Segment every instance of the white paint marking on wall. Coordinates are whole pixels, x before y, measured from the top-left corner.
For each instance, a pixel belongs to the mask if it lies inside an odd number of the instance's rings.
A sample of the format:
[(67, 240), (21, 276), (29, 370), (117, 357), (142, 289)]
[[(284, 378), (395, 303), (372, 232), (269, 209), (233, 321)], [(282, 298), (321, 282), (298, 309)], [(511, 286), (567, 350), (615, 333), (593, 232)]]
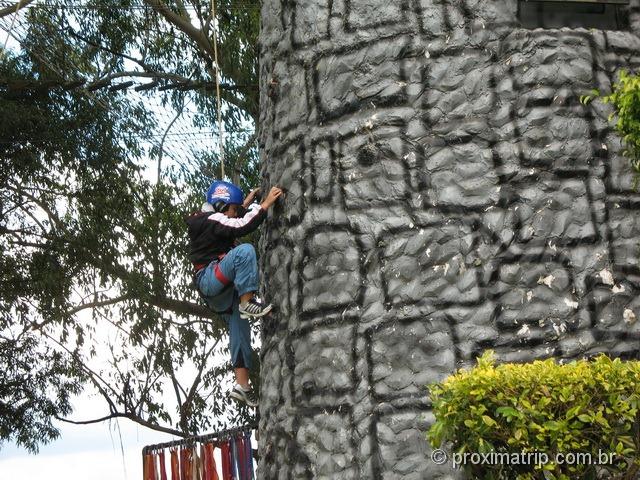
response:
[(551, 288), (552, 284), (555, 279), (555, 277), (551, 274), (545, 277), (540, 277), (537, 282), (539, 284), (543, 284), (550, 288)]
[(562, 334), (566, 332), (566, 328), (567, 328), (565, 323), (555, 324), (554, 322), (553, 327), (553, 328), (557, 336), (561, 336)]
[(522, 327), (517, 333), (518, 336), (524, 337), (529, 335), (530, 331), (529, 326), (525, 324)]
[(600, 276), (604, 284), (613, 286), (615, 282), (614, 281), (612, 273), (606, 269), (604, 269), (599, 272), (599, 276)]
[(576, 309), (579, 307), (579, 303), (575, 301), (573, 301), (567, 298), (564, 298), (564, 301), (566, 305), (572, 308)]
[(622, 285), (614, 285), (612, 289), (612, 291), (614, 294), (621, 293), (625, 292), (625, 287)]
[(632, 310), (627, 308), (626, 310), (625, 308), (623, 315), (624, 322), (630, 325), (636, 322), (637, 319), (635, 314)]

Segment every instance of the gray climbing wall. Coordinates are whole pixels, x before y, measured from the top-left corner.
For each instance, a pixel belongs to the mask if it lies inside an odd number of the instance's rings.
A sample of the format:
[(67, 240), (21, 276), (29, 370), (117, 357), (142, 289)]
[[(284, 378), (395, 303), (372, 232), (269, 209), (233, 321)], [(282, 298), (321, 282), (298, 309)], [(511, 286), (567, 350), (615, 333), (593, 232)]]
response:
[(472, 363), (485, 349), (494, 349), (502, 361), (525, 361), (552, 356), (569, 360), (603, 351), (625, 358), (640, 357), (640, 196), (631, 190), (632, 178), (619, 141), (606, 121), (609, 110), (598, 105), (584, 107), (578, 97), (596, 86), (608, 91), (619, 67), (640, 68), (640, 0), (633, 0), (629, 14), (632, 31), (560, 30), (525, 30), (518, 25), (514, 0), (266, 0), (262, 1), (260, 149), (267, 183), (287, 188), (285, 205), (270, 219), (263, 240), (262, 267), (268, 296), (279, 311), (262, 325), (260, 479), (455, 479), (454, 471), (432, 464), (424, 433), (433, 420), (424, 386)]

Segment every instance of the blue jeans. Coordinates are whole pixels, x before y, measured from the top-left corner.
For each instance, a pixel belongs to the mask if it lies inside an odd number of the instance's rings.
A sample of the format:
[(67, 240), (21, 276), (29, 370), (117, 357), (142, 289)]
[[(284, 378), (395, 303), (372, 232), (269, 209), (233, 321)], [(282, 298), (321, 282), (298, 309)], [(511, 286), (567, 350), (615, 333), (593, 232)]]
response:
[[(201, 294), (210, 309), (220, 314), (227, 323), (229, 328), (231, 358), (233, 367), (250, 368), (252, 354), (250, 328), (248, 320), (240, 318), (239, 309), (239, 297), (246, 293), (258, 291), (258, 268), (255, 250), (251, 244), (242, 244), (229, 251), (221, 261), (215, 260), (198, 273), (196, 281)], [(214, 270), (216, 263), (224, 276), (234, 284), (227, 287), (215, 276)]]

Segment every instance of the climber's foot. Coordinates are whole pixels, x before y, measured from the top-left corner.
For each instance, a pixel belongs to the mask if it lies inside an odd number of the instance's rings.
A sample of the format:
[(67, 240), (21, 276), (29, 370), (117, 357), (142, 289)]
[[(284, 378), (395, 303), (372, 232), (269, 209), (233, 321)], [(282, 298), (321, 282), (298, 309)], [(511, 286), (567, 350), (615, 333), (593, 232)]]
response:
[(246, 389), (241, 386), (236, 384), (229, 394), (230, 398), (231, 398), (241, 403), (245, 403), (248, 407), (256, 407), (258, 404), (257, 399), (251, 388)]
[(272, 310), (273, 306), (270, 304), (266, 305), (254, 296), (246, 302), (240, 304), (239, 309), (240, 317), (244, 319), (257, 318), (262, 317), (267, 314)]

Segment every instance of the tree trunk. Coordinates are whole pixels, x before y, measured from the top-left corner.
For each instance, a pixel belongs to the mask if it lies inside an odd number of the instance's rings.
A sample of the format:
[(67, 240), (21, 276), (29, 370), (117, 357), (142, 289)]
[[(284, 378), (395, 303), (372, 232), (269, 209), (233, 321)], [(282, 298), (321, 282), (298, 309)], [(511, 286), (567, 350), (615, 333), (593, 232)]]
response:
[(609, 109), (579, 104), (578, 97), (596, 87), (608, 92), (619, 66), (639, 64), (638, 0), (631, 15), (632, 33), (589, 30), (530, 30), (519, 27), (516, 1), (437, 0), (265, 0), (262, 7), (260, 147), (266, 184), (284, 186), (287, 196), (271, 218), (262, 241), (265, 294), (278, 310), (262, 327), (260, 479), (432, 479), (457, 478), (450, 466), (433, 464), (424, 434), (433, 421), (426, 385), (443, 379), (458, 368), (472, 365), (483, 350), (494, 349), (499, 360), (521, 362), (553, 356), (569, 360), (605, 351), (624, 358), (640, 357), (640, 325), (628, 311), (640, 317), (640, 275), (637, 245), (640, 232), (640, 197), (631, 190), (632, 175), (606, 119)]

